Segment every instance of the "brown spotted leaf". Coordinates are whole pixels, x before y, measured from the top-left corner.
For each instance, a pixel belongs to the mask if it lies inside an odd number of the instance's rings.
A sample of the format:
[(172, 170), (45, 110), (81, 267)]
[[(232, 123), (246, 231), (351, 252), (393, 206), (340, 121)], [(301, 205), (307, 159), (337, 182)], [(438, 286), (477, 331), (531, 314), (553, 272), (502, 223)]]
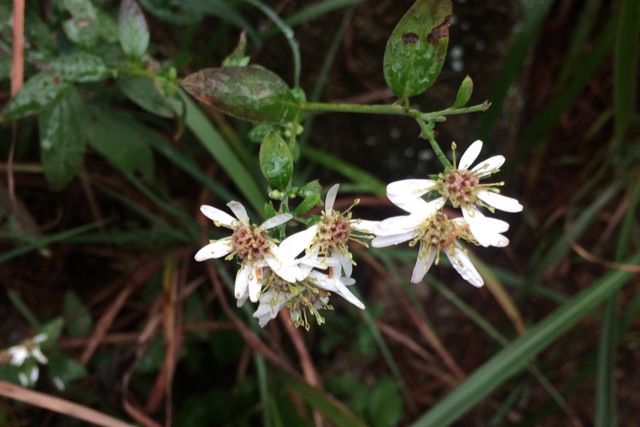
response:
[(398, 97), (403, 99), (423, 93), (435, 82), (443, 66), (446, 56), (449, 38), (449, 31), (452, 9), (451, 0), (417, 0), (402, 18), (394, 30), (387, 43), (384, 58), (384, 74), (387, 84)]
[(276, 74), (259, 66), (248, 66), (246, 67), (225, 67), (204, 69), (189, 76), (182, 81), (182, 86), (195, 98), (204, 105), (215, 109), (232, 116), (255, 122), (284, 123), (294, 120), (301, 110), (299, 101), (297, 101), (288, 85)]

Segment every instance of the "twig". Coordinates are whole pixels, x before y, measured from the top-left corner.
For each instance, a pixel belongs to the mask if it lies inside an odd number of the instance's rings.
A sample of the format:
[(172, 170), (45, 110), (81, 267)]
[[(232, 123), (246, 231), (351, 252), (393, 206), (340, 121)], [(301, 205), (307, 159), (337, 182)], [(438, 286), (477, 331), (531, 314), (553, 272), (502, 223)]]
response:
[(0, 381), (0, 395), (35, 406), (39, 407), (100, 426), (109, 427), (133, 427), (133, 425), (124, 422), (90, 408), (63, 399), (27, 389), (4, 381)]

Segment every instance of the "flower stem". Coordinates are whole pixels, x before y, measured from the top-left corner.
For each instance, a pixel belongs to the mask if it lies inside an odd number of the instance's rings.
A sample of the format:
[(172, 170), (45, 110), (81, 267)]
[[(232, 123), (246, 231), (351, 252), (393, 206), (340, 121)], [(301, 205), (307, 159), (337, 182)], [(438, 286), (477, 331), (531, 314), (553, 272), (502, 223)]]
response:
[(414, 116), (414, 117), (419, 125), (425, 138), (428, 140), (431, 146), (439, 160), (445, 169), (446, 170), (450, 169), (453, 167), (451, 163), (446, 156), (435, 139), (432, 126), (423, 119), (418, 115)]

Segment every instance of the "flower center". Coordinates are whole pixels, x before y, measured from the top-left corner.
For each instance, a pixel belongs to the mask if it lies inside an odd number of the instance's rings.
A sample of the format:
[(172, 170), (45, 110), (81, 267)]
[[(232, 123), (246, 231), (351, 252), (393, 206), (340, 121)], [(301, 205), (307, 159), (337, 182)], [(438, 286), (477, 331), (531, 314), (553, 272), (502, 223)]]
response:
[(269, 239), (262, 230), (257, 227), (254, 227), (241, 225), (235, 229), (231, 237), (232, 241), (233, 252), (244, 261), (246, 260), (253, 261), (263, 259), (270, 249), (270, 243)]
[(348, 219), (341, 215), (336, 211), (332, 211), (331, 213), (323, 215), (318, 225), (317, 243), (323, 256), (330, 256), (331, 252), (335, 249), (342, 251), (347, 251), (347, 245), (351, 235), (351, 226)]
[(447, 217), (445, 213), (441, 210), (428, 219), (423, 225), (419, 234), (410, 244), (412, 247), (420, 241), (425, 249), (430, 247), (435, 249), (439, 257), (440, 252), (448, 248), (455, 243), (456, 239), (459, 238), (474, 242), (467, 227), (459, 225)]
[(476, 199), (476, 194), (479, 184), (479, 178), (474, 172), (466, 170), (456, 170), (440, 175), (439, 188), (441, 195), (450, 200), (454, 207), (474, 203)]

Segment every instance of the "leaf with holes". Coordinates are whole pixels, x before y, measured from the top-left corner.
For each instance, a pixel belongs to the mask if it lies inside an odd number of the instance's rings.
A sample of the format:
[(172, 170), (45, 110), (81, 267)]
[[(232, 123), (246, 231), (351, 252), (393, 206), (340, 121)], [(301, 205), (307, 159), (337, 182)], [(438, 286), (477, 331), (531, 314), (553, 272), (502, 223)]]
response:
[(389, 39), (385, 50), (383, 67), (385, 80), (387, 84), (398, 97), (404, 100), (412, 96), (419, 95), (428, 89), (436, 80), (443, 66), (446, 56), (449, 39), (449, 28), (451, 24), (452, 5), (450, 0), (417, 0), (402, 18), (397, 25)]

